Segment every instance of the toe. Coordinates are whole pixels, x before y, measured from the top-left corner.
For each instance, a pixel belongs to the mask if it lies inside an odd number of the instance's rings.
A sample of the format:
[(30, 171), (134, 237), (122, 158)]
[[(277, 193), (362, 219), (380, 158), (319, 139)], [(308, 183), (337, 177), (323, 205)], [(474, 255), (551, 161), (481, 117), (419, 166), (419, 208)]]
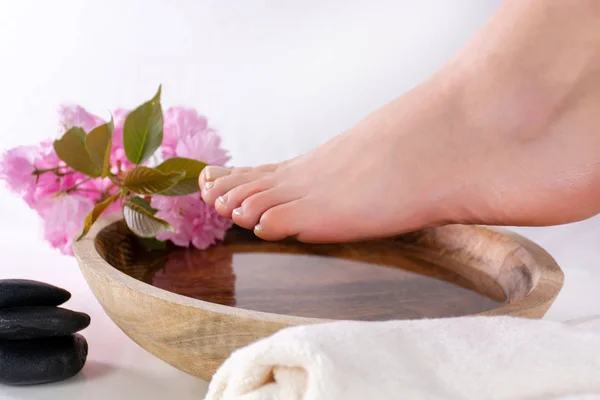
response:
[(274, 172), (281, 164), (266, 164), (256, 167), (243, 167), (227, 168), (219, 166), (208, 166), (203, 169), (200, 174), (199, 179), (200, 188), (204, 187), (207, 182), (212, 182), (219, 178), (230, 175), (249, 173), (256, 172)]
[(247, 229), (253, 229), (258, 223), (264, 212), (274, 207), (296, 200), (299, 197), (295, 197), (293, 192), (281, 186), (280, 186), (257, 193), (251, 196), (242, 201), (241, 206), (232, 210), (232, 220), (238, 225)]
[(205, 182), (201, 189), (202, 198), (204, 202), (210, 205), (215, 205), (217, 198), (226, 194), (238, 186), (259, 180), (265, 176), (265, 173), (255, 172), (246, 173), (232, 174), (211, 181)]
[(228, 168), (217, 166), (207, 166), (202, 170), (200, 175), (200, 179), (203, 183), (206, 182), (211, 182), (217, 179), (231, 174), (233, 170)]
[(296, 237), (298, 233), (311, 226), (311, 222), (315, 216), (310, 207), (306, 199), (299, 199), (269, 209), (264, 212), (260, 218), (259, 222), (254, 228), (255, 234), (262, 239), (271, 241), (282, 240), (289, 237)]
[(234, 209), (238, 209), (247, 198), (262, 192), (271, 189), (275, 186), (275, 183), (271, 176), (273, 174), (263, 174), (261, 175), (262, 179), (258, 179), (252, 180), (247, 183), (235, 186), (230, 190), (218, 197), (214, 204), (216, 210), (221, 216), (232, 217), (232, 213)]
[(265, 164), (257, 167), (237, 167), (232, 169), (232, 173), (238, 173), (259, 172), (273, 172), (278, 168), (280, 164)]

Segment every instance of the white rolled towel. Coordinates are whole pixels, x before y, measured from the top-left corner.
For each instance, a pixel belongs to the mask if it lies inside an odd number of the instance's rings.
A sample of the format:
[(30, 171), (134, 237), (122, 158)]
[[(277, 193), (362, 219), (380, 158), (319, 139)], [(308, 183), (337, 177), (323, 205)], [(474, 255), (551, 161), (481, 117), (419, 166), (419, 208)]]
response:
[(571, 324), (506, 317), (460, 317), (462, 318), (379, 322), (337, 322), (288, 328), (237, 351), (222, 365), (211, 381), (206, 400), (366, 400), (407, 399), (540, 400), (545, 399), (600, 400), (600, 318)]

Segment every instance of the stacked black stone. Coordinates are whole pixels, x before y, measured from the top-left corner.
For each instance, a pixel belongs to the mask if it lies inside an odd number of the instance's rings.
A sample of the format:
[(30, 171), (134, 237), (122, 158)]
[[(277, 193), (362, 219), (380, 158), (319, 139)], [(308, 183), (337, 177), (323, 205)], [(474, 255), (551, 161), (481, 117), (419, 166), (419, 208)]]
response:
[(90, 325), (90, 317), (86, 314), (58, 307), (70, 299), (71, 295), (68, 291), (45, 283), (19, 279), (0, 280), (0, 383), (12, 385), (29, 385), (55, 382), (67, 379), (79, 373), (83, 367), (87, 358), (88, 346), (84, 337), (77, 333)]

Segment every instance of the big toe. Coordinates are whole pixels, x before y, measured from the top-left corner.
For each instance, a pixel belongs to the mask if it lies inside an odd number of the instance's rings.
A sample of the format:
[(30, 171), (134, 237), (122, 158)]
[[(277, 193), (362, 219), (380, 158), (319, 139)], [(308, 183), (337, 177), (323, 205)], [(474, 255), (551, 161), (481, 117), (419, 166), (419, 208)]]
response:
[(311, 206), (311, 201), (305, 198), (292, 201), (272, 207), (262, 213), (258, 224), (254, 227), (254, 231), (257, 236), (265, 240), (273, 241), (282, 240), (290, 237), (294, 237), (302, 241), (310, 241), (315, 238), (313, 233), (319, 231), (320, 219), (318, 208)]
[[(246, 190), (240, 190), (241, 193), (234, 193), (239, 189), (243, 189), (244, 185), (231, 192), (232, 197), (228, 197), (228, 202), (232, 200), (233, 204), (226, 206), (230, 207), (240, 205), (233, 210), (231, 215), (234, 222), (238, 225), (247, 229), (253, 229), (258, 223), (264, 213), (270, 209), (289, 202), (296, 200), (300, 197), (298, 194), (286, 187), (280, 185), (259, 192), (250, 196), (246, 196), (243, 192)], [(240, 203), (239, 198), (244, 198)]]

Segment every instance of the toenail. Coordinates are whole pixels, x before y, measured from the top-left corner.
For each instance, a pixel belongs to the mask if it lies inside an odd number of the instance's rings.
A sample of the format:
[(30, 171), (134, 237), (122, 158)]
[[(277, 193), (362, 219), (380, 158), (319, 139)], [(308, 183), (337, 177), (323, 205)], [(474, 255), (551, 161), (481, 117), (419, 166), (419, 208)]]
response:
[(223, 195), (218, 197), (219, 202), (223, 204), (226, 204), (227, 200), (227, 195)]
[(206, 191), (210, 189), (214, 186), (214, 182), (206, 182), (204, 186)]
[(254, 227), (254, 231), (262, 231), (263, 229), (261, 225), (259, 224), (258, 224)]
[(232, 213), (239, 216), (243, 215), (243, 207), (239, 207), (239, 208), (234, 209)]
[(208, 166), (204, 169), (204, 173), (206, 180), (211, 181), (212, 181), (218, 178), (229, 175), (231, 172), (229, 169), (217, 166)]

